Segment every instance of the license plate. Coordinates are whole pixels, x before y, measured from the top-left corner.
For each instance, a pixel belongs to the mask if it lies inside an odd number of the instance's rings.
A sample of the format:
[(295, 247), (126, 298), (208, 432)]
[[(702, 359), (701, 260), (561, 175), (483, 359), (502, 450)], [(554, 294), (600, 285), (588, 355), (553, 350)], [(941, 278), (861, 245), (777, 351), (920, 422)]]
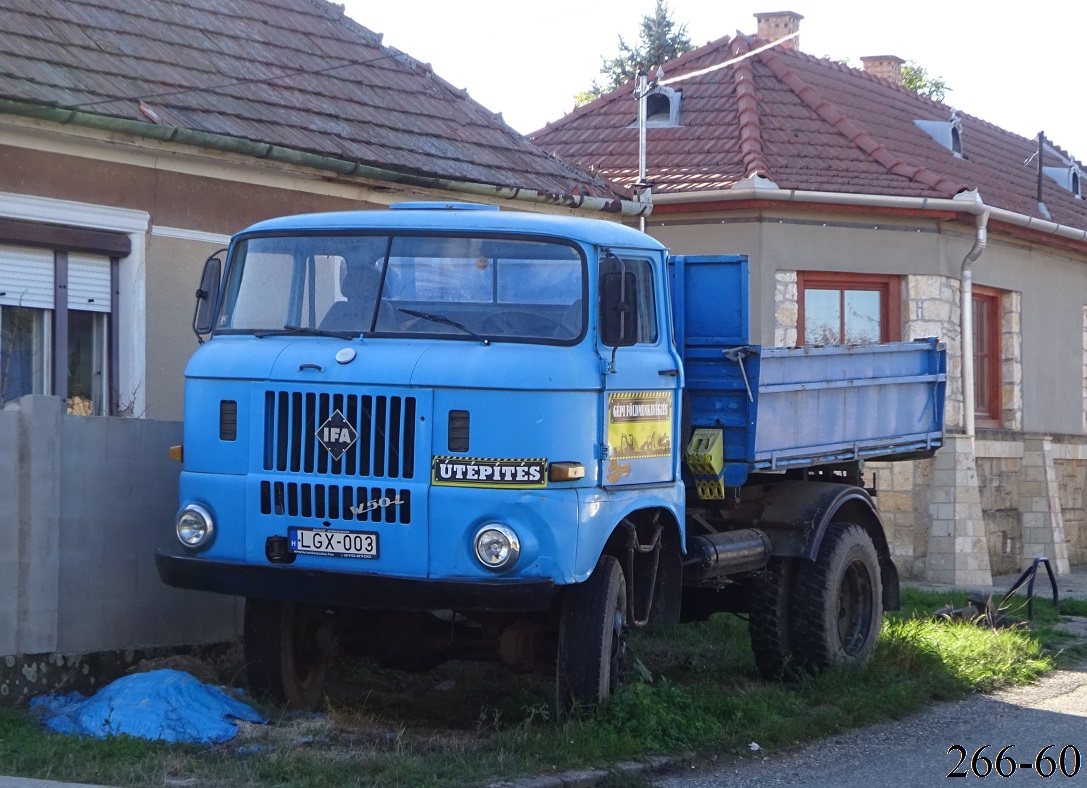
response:
[(333, 556), (363, 558), (378, 558), (378, 533), (326, 529), (292, 528), (287, 529), (291, 548), (294, 553)]

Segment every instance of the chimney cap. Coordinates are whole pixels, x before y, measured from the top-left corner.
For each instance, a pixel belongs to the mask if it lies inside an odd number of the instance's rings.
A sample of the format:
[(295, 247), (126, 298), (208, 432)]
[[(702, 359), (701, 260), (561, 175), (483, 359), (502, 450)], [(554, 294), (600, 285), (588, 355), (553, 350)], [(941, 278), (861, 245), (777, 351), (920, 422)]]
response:
[(866, 64), (870, 61), (873, 63), (896, 63), (900, 65), (905, 64), (906, 60), (900, 57), (892, 55), (876, 55), (872, 56), (861, 56), (861, 61)]
[(799, 50), (799, 42), (796, 36), (799, 32), (800, 22), (804, 17), (796, 12), (788, 11), (753, 13), (758, 22), (757, 37), (774, 42), (793, 36), (782, 43), (785, 48)]
[(902, 67), (907, 61), (900, 57), (892, 55), (878, 55), (876, 56), (862, 56), (863, 69), (865, 73), (891, 82), (897, 85), (902, 85)]
[(780, 17), (792, 18), (798, 21), (804, 19), (804, 16), (798, 13), (790, 11), (780, 11), (776, 12), (764, 12), (752, 14), (759, 21), (765, 18)]

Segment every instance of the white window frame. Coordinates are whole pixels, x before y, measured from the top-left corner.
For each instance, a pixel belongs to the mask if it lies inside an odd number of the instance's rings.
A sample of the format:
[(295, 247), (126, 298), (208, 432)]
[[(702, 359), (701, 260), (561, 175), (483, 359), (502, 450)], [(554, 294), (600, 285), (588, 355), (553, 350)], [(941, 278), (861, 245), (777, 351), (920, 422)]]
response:
[(131, 248), (129, 255), (119, 258), (118, 275), (119, 302), (116, 309), (117, 323), (114, 329), (118, 334), (118, 357), (112, 361), (118, 365), (118, 389), (116, 395), (121, 408), (138, 416), (146, 412), (146, 240), (150, 225), (150, 214), (145, 211), (27, 195), (0, 192), (0, 217), (19, 220), (125, 233), (130, 238)]

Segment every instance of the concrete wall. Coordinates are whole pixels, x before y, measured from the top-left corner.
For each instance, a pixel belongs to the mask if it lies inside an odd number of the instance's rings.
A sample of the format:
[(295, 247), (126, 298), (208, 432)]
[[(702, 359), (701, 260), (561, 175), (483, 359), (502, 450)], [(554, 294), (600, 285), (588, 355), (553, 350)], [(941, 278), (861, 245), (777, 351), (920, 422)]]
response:
[(57, 397), (26, 396), (0, 412), (0, 466), (13, 471), (0, 477), (0, 539), (7, 548), (0, 553), (0, 655), (71, 654), (220, 641), (236, 638), (240, 630), (240, 603), (233, 598), (168, 588), (160, 582), (154, 564), (154, 551), (173, 541), (173, 518), (177, 505), (177, 480), (180, 466), (167, 457), (168, 446), (181, 442), (181, 423), (131, 419), (66, 416)]

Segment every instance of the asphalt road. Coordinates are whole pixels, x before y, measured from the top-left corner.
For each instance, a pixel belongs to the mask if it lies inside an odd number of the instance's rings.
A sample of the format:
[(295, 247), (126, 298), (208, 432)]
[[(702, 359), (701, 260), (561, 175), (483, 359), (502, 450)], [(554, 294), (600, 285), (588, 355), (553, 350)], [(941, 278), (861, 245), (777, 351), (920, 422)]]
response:
[[(926, 787), (938, 785), (1033, 783), (1087, 787), (1087, 663), (1074, 669), (1057, 670), (1034, 685), (939, 705), (907, 719), (858, 730), (787, 752), (754, 752), (746, 758), (657, 777), (653, 785), (671, 788), (719, 788), (726, 785), (748, 788), (782, 788), (786, 786), (812, 786), (816, 788)], [(984, 744), (992, 745), (980, 754), (995, 763), (999, 750), (1007, 745), (1016, 745), (1005, 752), (1019, 764), (1030, 764), (1031, 769), (1016, 766), (1013, 774), (1008, 759), (1000, 765), (1007, 777), (998, 775), (995, 768), (983, 779), (971, 773), (971, 757)], [(1072, 744), (1079, 752), (1079, 770), (1070, 778), (1063, 775), (1057, 763), (1062, 750)], [(1041, 758), (1053, 757), (1056, 769), (1050, 777), (1040, 776), (1033, 767), (1040, 750), (1054, 744)], [(1064, 769), (1071, 774), (1076, 765), (1071, 747), (1065, 750)], [(958, 752), (947, 753), (956, 744), (967, 752), (960, 766)], [(956, 779), (947, 777), (956, 767), (967, 775)], [(1051, 768), (1044, 759), (1040, 765), (1044, 772)], [(978, 760), (978, 772), (985, 772), (985, 764)]]

